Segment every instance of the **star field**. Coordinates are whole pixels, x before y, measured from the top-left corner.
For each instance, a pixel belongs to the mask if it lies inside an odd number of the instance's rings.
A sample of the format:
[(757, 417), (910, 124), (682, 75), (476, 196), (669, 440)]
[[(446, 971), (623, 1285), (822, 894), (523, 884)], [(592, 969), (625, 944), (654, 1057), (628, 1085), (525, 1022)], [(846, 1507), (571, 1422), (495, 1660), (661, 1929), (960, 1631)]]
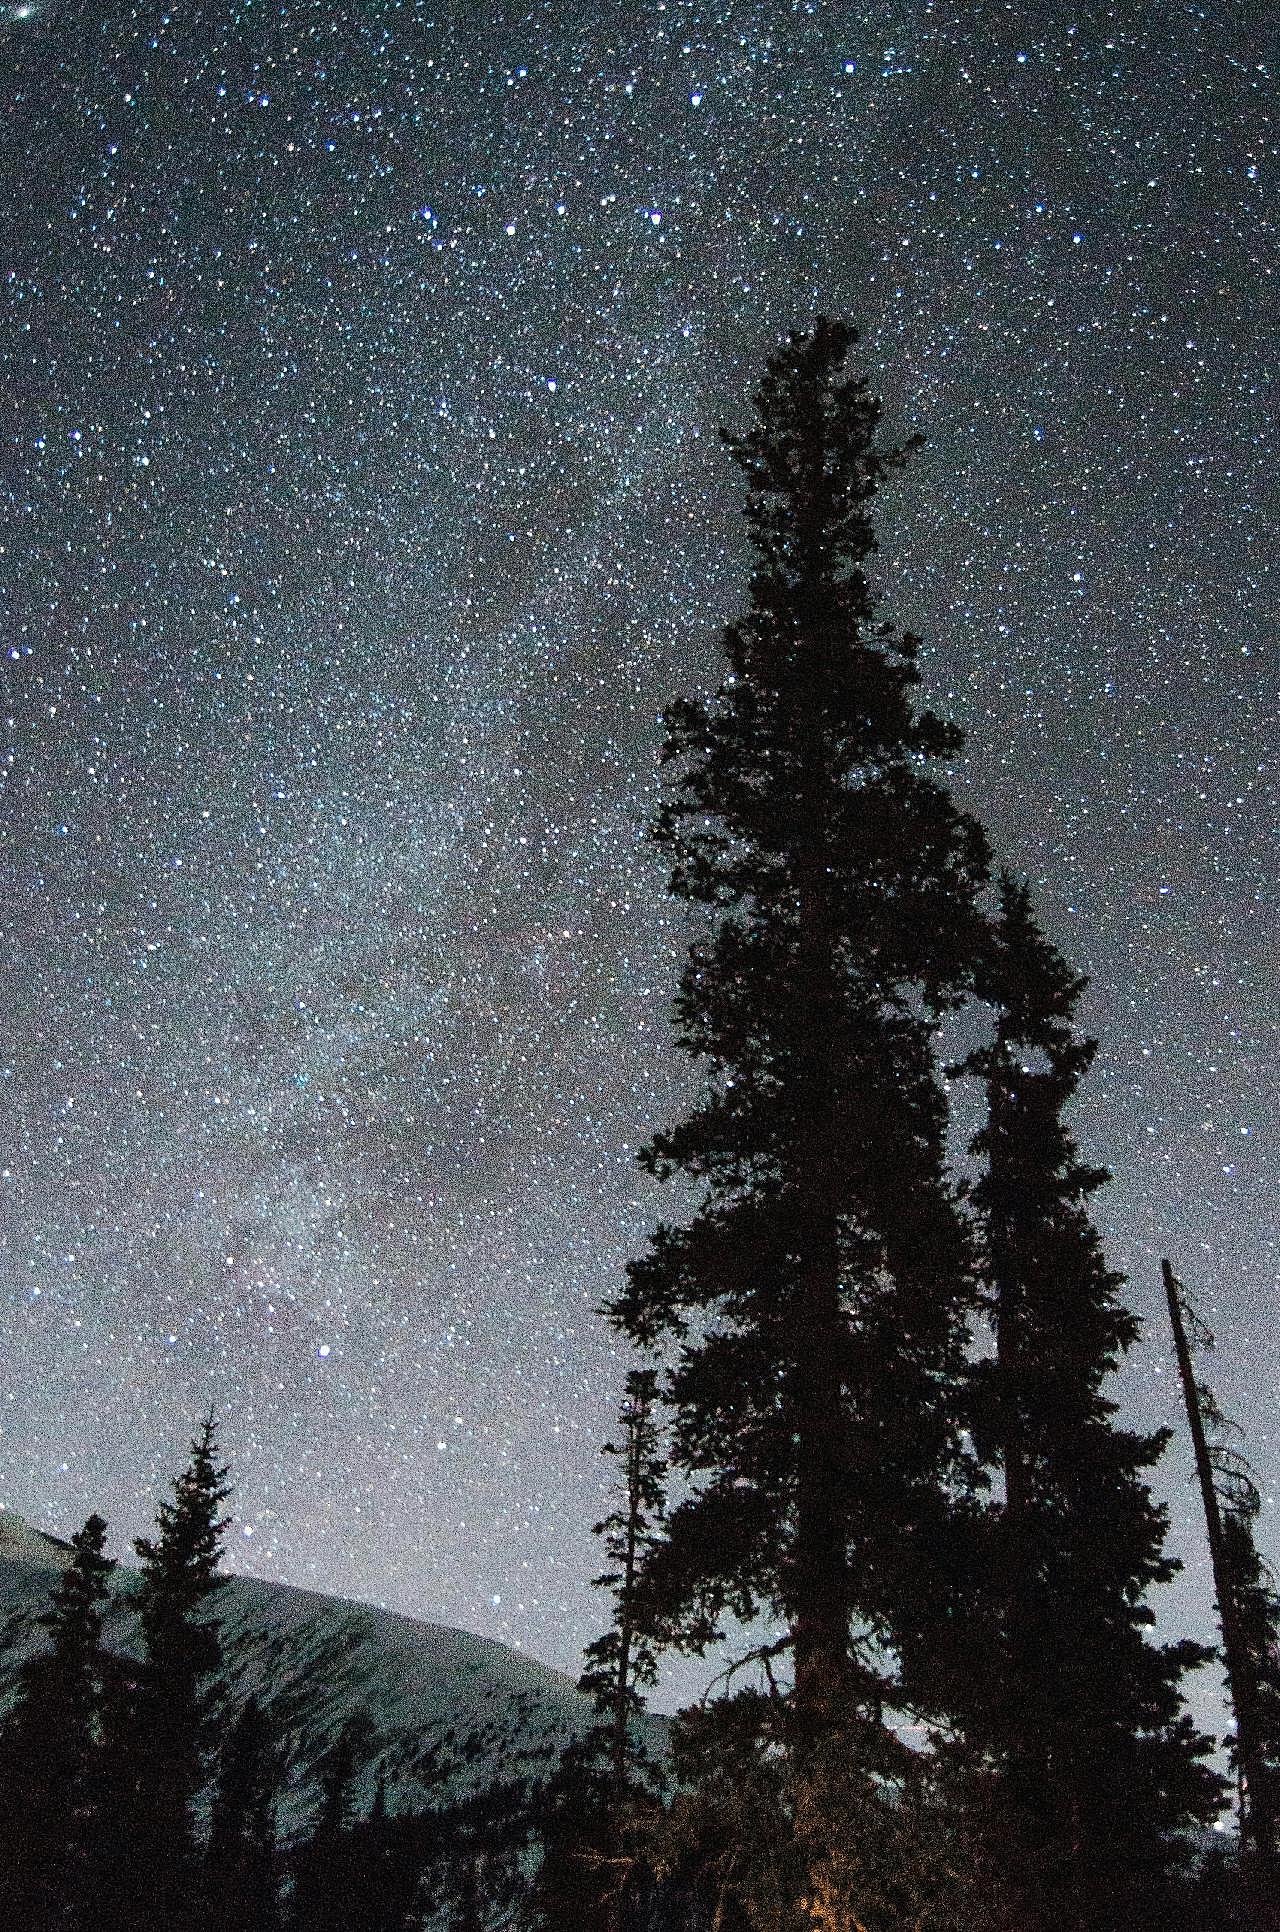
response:
[[(1098, 1214), (1151, 1326), (1125, 1377), (1125, 1401), (1144, 1422), (1179, 1420), (1158, 1295), (1158, 1255), (1168, 1251), (1222, 1332), (1215, 1381), (1274, 1482), (1279, 1248), (1275, 369), (1278, 26), (1257, 6), (644, 3), (83, 5), (0, 4), (1, 689), (4, 726), (0, 1491), (8, 1505), (65, 1530), (96, 1506), (132, 1536), (211, 1398), (236, 1477), (235, 1565), (501, 1635), (569, 1668), (599, 1615), (588, 1587), (605, 1436), (626, 1365), (594, 1312), (658, 1209), (633, 1155), (688, 1079), (668, 1045), (666, 1005), (686, 930), (641, 831), (656, 794), (657, 713), (677, 690), (715, 681), (717, 629), (743, 598), (743, 539), (716, 425), (736, 420), (768, 346), (819, 308), (853, 318), (893, 428), (926, 430), (929, 447), (883, 503), (879, 576), (889, 613), (924, 633), (931, 696), (971, 734), (956, 786), (1033, 881), (1053, 936), (1094, 979), (1088, 1019), (1104, 1040), (1080, 1133), (1117, 1174)], [(1189, 1568), (1175, 1611), (1202, 1624), (1207, 1592), (1180, 1452), (1163, 1478)]]

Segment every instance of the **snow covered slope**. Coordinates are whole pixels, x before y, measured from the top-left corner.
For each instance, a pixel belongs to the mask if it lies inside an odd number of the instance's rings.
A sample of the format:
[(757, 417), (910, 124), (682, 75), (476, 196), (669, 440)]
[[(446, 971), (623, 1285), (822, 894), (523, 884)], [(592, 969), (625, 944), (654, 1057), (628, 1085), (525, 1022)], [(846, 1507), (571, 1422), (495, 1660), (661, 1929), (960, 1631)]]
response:
[[(568, 1677), (491, 1639), (277, 1583), (232, 1576), (215, 1600), (227, 1665), (227, 1723), (247, 1697), (254, 1694), (274, 1716), (289, 1749), (289, 1784), (280, 1821), (290, 1836), (314, 1810), (316, 1770), (344, 1726), (358, 1726), (361, 1794), (368, 1801), (380, 1771), (385, 1777), (388, 1809), (399, 1812), (425, 1801), (437, 1776), (452, 1791), (549, 1769), (565, 1743), (585, 1730), (591, 1708)], [(43, 1639), (37, 1619), (69, 1554), (66, 1545), (33, 1528), (11, 1512), (0, 1510), (0, 1688), (10, 1684), (20, 1660)], [(107, 1646), (125, 1655), (136, 1648), (136, 1620), (130, 1607), (137, 1575), (118, 1569), (105, 1631)], [(657, 1718), (648, 1725), (650, 1748), (661, 1756), (665, 1727)]]

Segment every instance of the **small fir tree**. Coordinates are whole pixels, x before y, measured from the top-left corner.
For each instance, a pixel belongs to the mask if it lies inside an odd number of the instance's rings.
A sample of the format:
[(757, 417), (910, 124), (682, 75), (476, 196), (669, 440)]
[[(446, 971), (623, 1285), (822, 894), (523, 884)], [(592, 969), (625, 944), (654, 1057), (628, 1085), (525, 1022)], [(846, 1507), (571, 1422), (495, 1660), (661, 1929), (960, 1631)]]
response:
[(662, 1466), (656, 1417), (656, 1370), (636, 1369), (627, 1376), (619, 1443), (605, 1443), (604, 1453), (618, 1462), (621, 1481), (616, 1506), (592, 1531), (603, 1539), (609, 1568), (594, 1581), (613, 1597), (613, 1619), (609, 1629), (587, 1647), (579, 1687), (595, 1704), (598, 1721), (586, 1738), (566, 1751), (536, 1806), (542, 1855), (533, 1894), (534, 1922), (552, 1929), (576, 1918), (608, 1932), (621, 1926), (630, 1896), (641, 1881), (643, 1818), (656, 1772), (635, 1731), (644, 1707), (642, 1692), (657, 1680), (657, 1649), (642, 1623), (638, 1599), (639, 1567), (663, 1514)]
[(633, 1727), (645, 1708), (642, 1692), (656, 1683), (658, 1650), (641, 1619), (638, 1587), (641, 1564), (664, 1516), (664, 1471), (656, 1414), (658, 1373), (651, 1369), (635, 1369), (627, 1376), (620, 1443), (606, 1443), (604, 1453), (618, 1461), (622, 1488), (617, 1505), (592, 1531), (603, 1539), (609, 1568), (594, 1582), (609, 1592), (614, 1602), (611, 1627), (587, 1647), (579, 1688), (594, 1699), (607, 1749), (611, 1803), (619, 1809), (649, 1766), (641, 1756)]
[(0, 1817), (3, 1821), (0, 1862), (0, 1924), (32, 1928), (87, 1927), (91, 1918), (90, 1854), (92, 1846), (104, 1663), (101, 1647), (102, 1623), (114, 1561), (105, 1555), (106, 1522), (94, 1513), (71, 1539), (72, 1558), (56, 1585), (49, 1608), (38, 1620), (50, 1637), (48, 1645), (27, 1660), (20, 1671), (16, 1699), (0, 1734)]
[(989, 1865), (988, 1920), (1016, 1932), (1133, 1932), (1172, 1923), (1174, 1876), (1187, 1857), (1186, 1829), (1215, 1815), (1218, 1785), (1203, 1761), (1209, 1748), (1181, 1708), (1180, 1679), (1205, 1653), (1195, 1644), (1155, 1645), (1148, 1594), (1179, 1567), (1164, 1552), (1166, 1518), (1145, 1481), (1168, 1439), (1122, 1429), (1104, 1385), (1138, 1335), (1137, 1320), (1120, 1298), (1122, 1279), (1106, 1265), (1087, 1204), (1106, 1173), (1083, 1162), (1064, 1116), (1097, 1048), (1074, 1027), (1084, 981), (1071, 971), (1036, 923), (1026, 887), (1006, 875), (984, 991), (996, 1010), (995, 1040), (968, 1062), (986, 1083), (987, 1123), (974, 1144), (985, 1164), (975, 1191), (996, 1353), (974, 1371), (978, 1444), (1002, 1477), (1003, 1499), (992, 1514), (979, 1599), (982, 1665), (960, 1700), (988, 1762), (984, 1834)]

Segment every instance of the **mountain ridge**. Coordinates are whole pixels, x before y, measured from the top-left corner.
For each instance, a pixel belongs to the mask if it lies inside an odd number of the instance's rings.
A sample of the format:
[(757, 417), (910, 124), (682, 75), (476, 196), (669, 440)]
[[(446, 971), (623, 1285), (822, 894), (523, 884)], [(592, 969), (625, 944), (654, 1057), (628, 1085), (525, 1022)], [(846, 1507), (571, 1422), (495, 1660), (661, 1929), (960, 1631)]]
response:
[[(357, 1809), (367, 1808), (380, 1784), (390, 1813), (426, 1808), (509, 1779), (541, 1781), (569, 1743), (583, 1736), (595, 1719), (594, 1707), (566, 1674), (493, 1638), (411, 1617), (405, 1613), (260, 1578), (226, 1572), (212, 1604), (223, 1642), (220, 1723), (229, 1725), (251, 1695), (264, 1707), (284, 1745), (285, 1776), (280, 1802), (281, 1833), (287, 1841), (301, 1835), (315, 1809), (320, 1771), (341, 1734), (349, 1733), (355, 1747)], [(10, 1695), (22, 1660), (38, 1647), (43, 1636), (37, 1620), (71, 1554), (67, 1543), (6, 1509), (0, 1511), (0, 1697)], [(114, 1572), (104, 1623), (104, 1646), (122, 1657), (138, 1655), (137, 1618), (132, 1606), (139, 1572), (121, 1563)], [(666, 1724), (652, 1716), (644, 1720), (647, 1744), (660, 1756), (665, 1749)]]

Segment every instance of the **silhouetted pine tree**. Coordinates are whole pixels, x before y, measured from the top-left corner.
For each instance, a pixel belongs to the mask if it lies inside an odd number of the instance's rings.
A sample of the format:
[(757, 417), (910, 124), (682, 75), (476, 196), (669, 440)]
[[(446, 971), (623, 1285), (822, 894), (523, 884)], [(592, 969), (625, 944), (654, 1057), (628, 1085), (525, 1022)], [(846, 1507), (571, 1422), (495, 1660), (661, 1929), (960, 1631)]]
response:
[(209, 1611), (222, 1580), (217, 1571), (228, 1519), (220, 1512), (230, 1490), (216, 1455), (216, 1426), (210, 1414), (192, 1444), (189, 1465), (172, 1483), (172, 1497), (159, 1504), (156, 1537), (136, 1539), (142, 1574), (136, 1599), (143, 1653), (139, 1664), (121, 1671), (111, 1689), (106, 1739), (106, 1820), (99, 1875), (103, 1927), (118, 1932), (171, 1932), (191, 1919), (202, 1873), (193, 1806), (206, 1781), (211, 1740), (212, 1682), (221, 1665), (220, 1637)]
[(640, 1621), (637, 1597), (639, 1566), (663, 1513), (662, 1466), (655, 1413), (657, 1372), (638, 1368), (627, 1376), (619, 1442), (605, 1444), (603, 1453), (619, 1461), (621, 1482), (617, 1505), (592, 1531), (604, 1539), (609, 1569), (594, 1581), (614, 1599), (611, 1628), (587, 1647), (579, 1686), (595, 1703), (599, 1721), (584, 1741), (569, 1748), (536, 1804), (542, 1859), (532, 1895), (535, 1922), (550, 1929), (575, 1921), (609, 1932), (622, 1924), (627, 1897), (638, 1881), (640, 1813), (656, 1772), (635, 1733), (635, 1723), (645, 1710), (641, 1690), (656, 1680), (657, 1652)]
[(638, 1600), (639, 1567), (664, 1515), (663, 1465), (656, 1418), (657, 1374), (653, 1369), (635, 1369), (627, 1375), (620, 1443), (607, 1443), (603, 1452), (619, 1461), (622, 1489), (617, 1505), (592, 1531), (603, 1539), (609, 1568), (594, 1582), (613, 1596), (612, 1627), (587, 1647), (579, 1688), (594, 1699), (607, 1745), (612, 1802), (619, 1807), (646, 1766), (640, 1762), (633, 1726), (645, 1709), (642, 1690), (653, 1687), (657, 1673), (657, 1647), (641, 1624)]
[(984, 1835), (989, 1866), (988, 1917), (1014, 1932), (1128, 1932), (1175, 1923), (1169, 1880), (1187, 1854), (1181, 1832), (1219, 1809), (1219, 1785), (1202, 1761), (1209, 1747), (1182, 1710), (1180, 1679), (1206, 1653), (1196, 1644), (1155, 1645), (1147, 1594), (1179, 1567), (1164, 1552), (1166, 1518), (1143, 1479), (1163, 1451), (1168, 1432), (1142, 1436), (1119, 1427), (1104, 1385), (1136, 1338), (1139, 1324), (1120, 1298), (1122, 1278), (1107, 1267), (1087, 1203), (1107, 1174), (1082, 1162), (1064, 1115), (1097, 1049), (1074, 1028), (1083, 986), (1036, 924), (1027, 888), (1006, 875), (985, 993), (997, 1010), (994, 1042), (968, 1062), (986, 1083), (987, 1123), (974, 1144), (986, 1167), (975, 1191), (997, 1351), (976, 1373), (978, 1444), (1003, 1476), (1004, 1501), (993, 1512), (982, 1594), (981, 1668), (970, 1690), (969, 1725), (989, 1756)]
[(49, 1645), (23, 1663), (15, 1701), (0, 1733), (0, 1923), (33, 1932), (88, 1925), (95, 1759), (98, 1750), (103, 1659), (100, 1646), (103, 1612), (114, 1562), (105, 1555), (106, 1522), (94, 1513), (71, 1539), (72, 1559), (55, 1587), (49, 1609), (38, 1620), (49, 1634)]
[[(960, 732), (914, 701), (919, 640), (877, 619), (866, 567), (873, 552), (872, 498), (905, 453), (879, 444), (880, 403), (844, 370), (854, 332), (822, 320), (770, 358), (747, 434), (726, 439), (747, 480), (746, 520), (755, 557), (749, 614), (724, 633), (727, 673), (713, 702), (681, 701), (668, 711), (665, 757), (674, 779), (654, 832), (673, 859), (671, 891), (709, 909), (711, 930), (690, 949), (675, 1006), (678, 1044), (706, 1069), (705, 1097), (677, 1127), (654, 1136), (642, 1159), (657, 1177), (684, 1174), (703, 1194), (690, 1225), (662, 1227), (610, 1312), (641, 1348), (675, 1335), (682, 1347), (667, 1393), (673, 1413), (671, 1460), (691, 1486), (644, 1566), (646, 1598), (669, 1639), (698, 1650), (729, 1614), (780, 1621), (792, 1646), (794, 1764), (813, 1764), (859, 1708), (876, 1719), (886, 1684), (865, 1638), (897, 1640), (938, 1616), (949, 1532), (946, 1485), (961, 1463), (955, 1403), (973, 1287), (968, 1236), (946, 1168), (947, 1104), (933, 1048), (937, 1021), (971, 986), (983, 926), (974, 899), (988, 872), (985, 837), (928, 768), (957, 754)], [(799, 1806), (816, 1897), (826, 1827)]]
[(683, 1711), (672, 1725), (673, 1796), (656, 1833), (659, 1871), (657, 1925), (685, 1932), (705, 1932), (712, 1926), (743, 1932), (789, 1924), (796, 1894), (805, 1884), (805, 1869), (792, 1825), (793, 1793), (787, 1771), (784, 1715), (778, 1703), (764, 1693), (752, 1689)]
[(212, 1932), (273, 1932), (279, 1923), (275, 1870), (276, 1838), (275, 1800), (279, 1773), (279, 1751), (269, 1720), (255, 1698), (249, 1698), (236, 1721), (221, 1754), (210, 1814), (210, 1826), (205, 1858), (205, 1904), (201, 1922)]

